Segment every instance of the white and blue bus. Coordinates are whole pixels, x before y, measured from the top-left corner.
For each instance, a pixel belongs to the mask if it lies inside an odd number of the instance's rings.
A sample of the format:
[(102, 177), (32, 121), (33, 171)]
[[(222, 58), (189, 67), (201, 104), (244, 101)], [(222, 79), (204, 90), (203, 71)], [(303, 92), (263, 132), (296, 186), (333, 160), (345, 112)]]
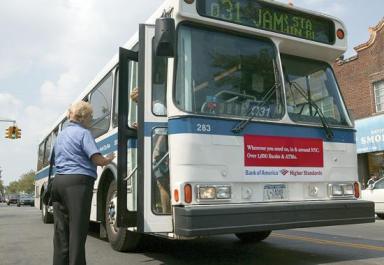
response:
[[(115, 163), (99, 169), (94, 188), (90, 221), (100, 223), (100, 236), (106, 236), (115, 250), (134, 250), (147, 234), (176, 239), (184, 239), (217, 234), (234, 234), (241, 240), (251, 242), (264, 240), (273, 230), (293, 228), (374, 222), (373, 203), (360, 200), (360, 186), (357, 180), (357, 164), (355, 131), (339, 90), (331, 65), (347, 49), (346, 30), (341, 21), (333, 17), (272, 1), (244, 0), (167, 0), (146, 23), (139, 25), (139, 30), (90, 84), (78, 99), (90, 102), (94, 109), (92, 131), (103, 154), (117, 152)], [(67, 124), (64, 113), (39, 146), (35, 206), (41, 209), (44, 222), (52, 221), (49, 208), (41, 203), (41, 194), (47, 182), (49, 154), (58, 132)], [(139, 93), (138, 104), (128, 96), (137, 88)]]

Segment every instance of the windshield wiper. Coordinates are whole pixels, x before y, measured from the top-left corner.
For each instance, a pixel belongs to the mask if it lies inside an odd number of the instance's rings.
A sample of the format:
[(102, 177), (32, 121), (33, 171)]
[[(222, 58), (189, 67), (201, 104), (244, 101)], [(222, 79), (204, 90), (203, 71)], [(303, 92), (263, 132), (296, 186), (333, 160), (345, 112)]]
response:
[(247, 125), (250, 121), (257, 116), (258, 116), (258, 112), (257, 109), (264, 106), (269, 100), (274, 93), (273, 93), (276, 88), (277, 90), (280, 86), (280, 84), (279, 83), (275, 83), (267, 92), (263, 97), (260, 103), (253, 106), (247, 111), (246, 116), (249, 117), (245, 120), (243, 120), (236, 125), (236, 126), (232, 128), (232, 132), (236, 133), (240, 133)]
[(322, 111), (318, 105), (310, 98), (310, 96), (307, 97), (305, 92), (303, 88), (296, 82), (287, 80), (290, 86), (291, 89), (292, 85), (299, 93), (302, 96), (308, 100), (308, 104), (315, 109), (316, 112), (312, 115), (314, 116), (317, 114), (318, 114), (326, 135), (326, 138), (329, 140), (333, 139), (334, 135), (334, 134), (327, 121)]

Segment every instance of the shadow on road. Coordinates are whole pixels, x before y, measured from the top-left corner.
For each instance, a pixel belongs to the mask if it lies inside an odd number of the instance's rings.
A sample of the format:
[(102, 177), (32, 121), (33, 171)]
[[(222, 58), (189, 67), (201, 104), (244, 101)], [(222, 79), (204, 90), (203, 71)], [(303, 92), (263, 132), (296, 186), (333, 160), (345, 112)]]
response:
[[(229, 264), (254, 265), (261, 264), (266, 265), (270, 264), (293, 265), (326, 264), (335, 264), (341, 262), (343, 265), (348, 264), (358, 264), (360, 260), (364, 260), (364, 264), (379, 264), (384, 257), (384, 241), (369, 241), (357, 238), (340, 237), (331, 236), (309, 232), (301, 232), (293, 230), (277, 231), (271, 235), (268, 239), (263, 242), (254, 244), (243, 244), (233, 235), (215, 236), (191, 240), (171, 240), (150, 236), (146, 236), (144, 244), (137, 253), (148, 257), (148, 262), (152, 261), (156, 263), (173, 265), (194, 264), (216, 264), (225, 265)], [(318, 243), (322, 240), (335, 240), (335, 243), (340, 242), (348, 242), (358, 247), (339, 246), (330, 244)], [(88, 235), (95, 238), (99, 238), (99, 228), (97, 224), (92, 224)], [(306, 242), (278, 236), (282, 233), (288, 236), (298, 237), (313, 238), (314, 242)], [(377, 249), (361, 248), (358, 246), (372, 246), (377, 246)], [(366, 262), (367, 259), (373, 259), (372, 263)], [(125, 253), (127, 259), (131, 253)], [(379, 263), (374, 259), (379, 259)]]
[(243, 244), (234, 237), (230, 236), (218, 236), (200, 239), (185, 241), (175, 241), (153, 237), (143, 250), (143, 254), (155, 260), (161, 261), (165, 264), (221, 264), (239, 264), (243, 265), (268, 264), (274, 265), (278, 264), (289, 265), (326, 264), (341, 262), (354, 261), (349, 264), (356, 264), (356, 260), (384, 257), (384, 252), (372, 251), (358, 251), (345, 248), (322, 245), (322, 246), (308, 244), (306, 248), (302, 242), (293, 242), (289, 240), (274, 237), (272, 233), (272, 236), (264, 242), (253, 244)]

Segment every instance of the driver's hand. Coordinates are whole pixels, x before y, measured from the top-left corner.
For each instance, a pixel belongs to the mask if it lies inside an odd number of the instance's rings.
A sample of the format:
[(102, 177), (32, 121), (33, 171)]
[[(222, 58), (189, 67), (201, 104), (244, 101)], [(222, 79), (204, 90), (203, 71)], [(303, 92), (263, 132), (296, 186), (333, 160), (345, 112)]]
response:
[(154, 161), (157, 161), (160, 155), (159, 151), (155, 149), (153, 152), (152, 157)]
[(130, 94), (130, 98), (135, 102), (137, 103), (138, 101), (138, 95), (139, 97), (138, 93), (138, 89), (139, 88), (135, 87)]

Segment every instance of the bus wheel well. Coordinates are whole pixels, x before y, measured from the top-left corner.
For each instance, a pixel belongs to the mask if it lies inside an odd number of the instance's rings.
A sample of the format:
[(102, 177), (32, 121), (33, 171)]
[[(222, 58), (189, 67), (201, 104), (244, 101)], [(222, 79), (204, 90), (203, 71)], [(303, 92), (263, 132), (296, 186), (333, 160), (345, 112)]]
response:
[(102, 221), (100, 222), (105, 223), (105, 217), (104, 213), (106, 200), (107, 195), (109, 186), (111, 182), (115, 179), (115, 177), (112, 171), (108, 169), (101, 174), (101, 177), (98, 185), (97, 198), (97, 220)]

